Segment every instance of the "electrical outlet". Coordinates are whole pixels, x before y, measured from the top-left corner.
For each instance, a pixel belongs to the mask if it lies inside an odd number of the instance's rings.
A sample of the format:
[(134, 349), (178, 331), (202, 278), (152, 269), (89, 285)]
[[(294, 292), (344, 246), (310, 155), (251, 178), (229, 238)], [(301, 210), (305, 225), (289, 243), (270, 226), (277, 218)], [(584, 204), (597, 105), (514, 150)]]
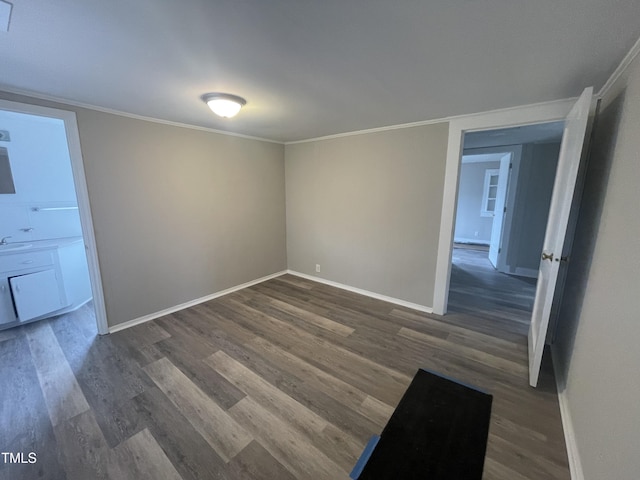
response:
[(320, 264), (316, 264), (315, 270), (318, 274), (319, 272), (320, 274), (321, 270)]
[(479, 236), (479, 232), (477, 231), (475, 231), (474, 234), (475, 237), (478, 237)]

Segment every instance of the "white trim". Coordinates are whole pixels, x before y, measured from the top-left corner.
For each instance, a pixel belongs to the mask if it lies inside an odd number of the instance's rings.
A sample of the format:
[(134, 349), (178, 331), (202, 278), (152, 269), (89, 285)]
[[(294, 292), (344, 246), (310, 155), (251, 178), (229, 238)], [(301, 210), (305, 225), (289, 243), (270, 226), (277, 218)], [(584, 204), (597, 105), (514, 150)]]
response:
[(110, 114), (149, 122), (189, 129), (202, 131), (235, 137), (283, 145), (285, 142), (221, 130), (178, 122), (150, 117), (98, 106), (59, 97), (51, 96), (30, 91), (1, 86), (0, 91), (3, 92), (30, 97), (36, 99), (60, 103), (65, 105), (77, 107)]
[[(503, 155), (499, 153), (477, 154), (470, 154), (463, 152), (461, 163), (463, 164), (486, 163), (497, 163), (501, 161)], [(470, 149), (466, 151), (471, 151)]]
[[(490, 114), (495, 115), (503, 115), (508, 116), (512, 111), (517, 117), (517, 112), (522, 109), (549, 109), (560, 108), (568, 102), (574, 102), (578, 97), (568, 99), (563, 99), (521, 106), (517, 106), (494, 110), (454, 116), (444, 117), (428, 120), (373, 128), (318, 137), (294, 141), (284, 142), (284, 146), (317, 141), (328, 140), (345, 137), (368, 134), (427, 125), (470, 119), (478, 117), (483, 117)], [(527, 122), (530, 123), (539, 123), (537, 122)]]
[(0, 99), (0, 109), (15, 112), (60, 119), (64, 122), (73, 177), (75, 187), (88, 266), (95, 311), (98, 334), (104, 334), (108, 332), (107, 319), (101, 277), (90, 205), (85, 176), (76, 116), (75, 112), (21, 103)]
[(622, 60), (618, 66), (595, 96), (598, 99), (602, 99), (608, 92), (619, 78), (626, 70), (633, 61), (640, 53), (640, 37)]
[(566, 395), (566, 380), (564, 376), (560, 371), (555, 360), (556, 357), (553, 344), (552, 347), (552, 362), (556, 384), (557, 392), (566, 447), (571, 478), (573, 480), (585, 480), (581, 459), (578, 448), (572, 419)]
[(398, 305), (408, 308), (426, 313), (433, 313), (433, 308), (409, 302), (399, 299), (354, 287), (306, 274), (291, 270), (287, 270), (286, 273), (320, 283), (324, 284), (355, 293)]
[(293, 141), (281, 141), (220, 130), (207, 127), (160, 119), (126, 112), (76, 101), (69, 99), (39, 93), (27, 90), (13, 88), (1, 85), (0, 92), (25, 96), (36, 99), (54, 102), (67, 105), (149, 122), (231, 136), (283, 145), (290, 145), (367, 134), (448, 122), (491, 114), (507, 114), (513, 111), (517, 111), (523, 108), (550, 107), (563, 104), (574, 99), (562, 99), (521, 106), (510, 107), (475, 113), (444, 117), (428, 120), (386, 126), (341, 133)]
[(281, 271), (276, 273), (254, 280), (202, 297), (147, 315), (140, 317), (109, 327), (109, 333), (113, 333), (141, 324), (161, 317), (220, 297), (234, 292), (263, 282), (283, 275), (288, 271)]
[(465, 244), (487, 246), (491, 245), (489, 241), (483, 240), (476, 238), (471, 238), (455, 237), (454, 239), (454, 243)]
[(516, 267), (514, 271), (503, 272), (509, 274), (510, 274), (518, 276), (523, 276), (533, 278), (537, 278), (538, 276), (539, 270), (530, 268), (520, 267)]
[(462, 117), (450, 121), (445, 174), (441, 220), (440, 224), (433, 306), (434, 313), (442, 315), (446, 312), (448, 297), (451, 266), (451, 257), (453, 234), (454, 230), (460, 161), (463, 144), (463, 135), (465, 131), (473, 131), (486, 130), (564, 120), (576, 99), (566, 100), (513, 108)]
[(393, 130), (409, 128), (447, 122), (450, 118), (439, 118), (437, 119), (420, 121), (416, 122), (379, 127), (355, 131), (328, 135), (326, 136), (312, 138), (286, 142), (285, 145), (291, 145), (311, 142), (335, 139), (346, 137), (371, 134)]

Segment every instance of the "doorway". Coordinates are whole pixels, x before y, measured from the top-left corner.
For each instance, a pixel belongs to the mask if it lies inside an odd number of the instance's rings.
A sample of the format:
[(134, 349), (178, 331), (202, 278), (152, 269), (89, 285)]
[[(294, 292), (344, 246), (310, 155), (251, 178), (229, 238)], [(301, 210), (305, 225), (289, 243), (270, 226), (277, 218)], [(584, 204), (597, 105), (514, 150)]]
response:
[(465, 133), (460, 166), (448, 310), (462, 312), (471, 310), (499, 323), (499, 327), (514, 333), (527, 334), (534, 300), (539, 254), (542, 248), (564, 126), (564, 121)]
[[(0, 100), (0, 128), (3, 132), (1, 145), (8, 156), (7, 165), (11, 172), (13, 189), (0, 196), (0, 222), (3, 230), (0, 234), (4, 239), (5, 259), (14, 257), (13, 253), (34, 258), (24, 258), (19, 272), (13, 266), (7, 274), (3, 292), (10, 296), (14, 317), (5, 326), (20, 324), (69, 312), (86, 311), (91, 319), (93, 331), (102, 334), (108, 333), (100, 276), (75, 114), (72, 112)], [(31, 301), (27, 293), (33, 285), (35, 298), (42, 297), (42, 287), (52, 304), (45, 310), (40, 301)], [(46, 277), (47, 283), (43, 286), (40, 281)], [(34, 305), (43, 310), (32, 310)], [(42, 261), (45, 266), (37, 268)]]

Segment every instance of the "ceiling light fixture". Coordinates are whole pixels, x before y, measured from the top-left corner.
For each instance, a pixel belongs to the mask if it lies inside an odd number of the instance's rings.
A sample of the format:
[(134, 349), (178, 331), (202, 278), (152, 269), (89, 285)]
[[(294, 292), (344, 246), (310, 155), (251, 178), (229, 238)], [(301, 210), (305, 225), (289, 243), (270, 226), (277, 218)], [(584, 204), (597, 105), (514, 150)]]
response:
[(208, 104), (208, 105), (213, 112), (221, 117), (228, 118), (234, 117), (247, 102), (241, 97), (234, 95), (223, 93), (209, 93), (202, 96), (203, 101)]

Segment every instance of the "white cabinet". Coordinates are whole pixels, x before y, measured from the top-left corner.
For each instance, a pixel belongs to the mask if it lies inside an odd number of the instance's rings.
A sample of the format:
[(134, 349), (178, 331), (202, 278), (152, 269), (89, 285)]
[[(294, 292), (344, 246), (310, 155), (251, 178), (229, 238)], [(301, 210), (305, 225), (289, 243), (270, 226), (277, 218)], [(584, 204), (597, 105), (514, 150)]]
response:
[(28, 250), (21, 250), (0, 254), (0, 329), (12, 327), (21, 323), (45, 318), (73, 310), (90, 300), (91, 293), (83, 241), (68, 239), (63, 241), (50, 241), (43, 243), (34, 242)]
[(15, 313), (12, 300), (9, 282), (7, 277), (3, 275), (0, 275), (0, 329), (5, 324), (12, 323), (16, 321)]
[(10, 277), (9, 281), (18, 318), (19, 321), (24, 322), (58, 310), (65, 306), (63, 291), (61, 291), (60, 284), (56, 271), (52, 269)]

